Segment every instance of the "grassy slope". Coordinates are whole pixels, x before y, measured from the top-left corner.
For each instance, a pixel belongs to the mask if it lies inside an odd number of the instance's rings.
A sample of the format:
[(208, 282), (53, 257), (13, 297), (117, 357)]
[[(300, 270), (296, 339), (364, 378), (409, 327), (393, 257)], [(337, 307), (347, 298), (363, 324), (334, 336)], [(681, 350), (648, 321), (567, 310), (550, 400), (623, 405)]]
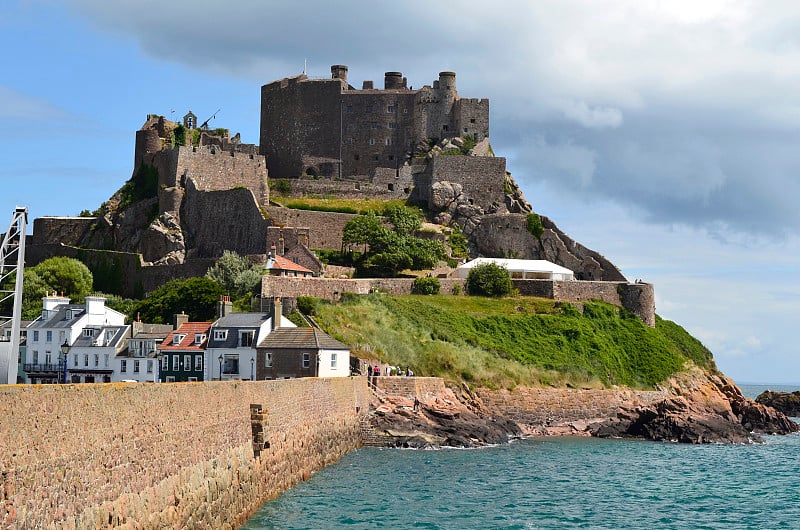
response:
[(711, 353), (677, 324), (659, 319), (655, 329), (646, 327), (633, 315), (612, 305), (599, 302), (585, 303), (583, 313), (573, 306), (544, 299), (521, 297), (498, 299), (458, 296), (402, 296), (371, 295), (351, 298), (337, 305), (315, 301), (314, 316), (327, 332), (351, 346), (356, 355), (403, 366), (410, 365), (418, 375), (436, 375), (452, 380), (463, 379), (472, 385), (499, 388), (519, 385), (566, 385), (599, 387), (617, 384), (638, 388), (650, 388), (691, 364), (714, 368)]

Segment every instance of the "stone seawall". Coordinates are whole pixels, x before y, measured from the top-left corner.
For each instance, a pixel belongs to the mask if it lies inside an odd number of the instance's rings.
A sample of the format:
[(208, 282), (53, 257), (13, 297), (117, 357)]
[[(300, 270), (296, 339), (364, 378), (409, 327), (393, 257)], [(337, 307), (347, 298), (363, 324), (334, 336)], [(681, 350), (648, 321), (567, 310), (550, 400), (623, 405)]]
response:
[(399, 397), (412, 398), (416, 396), (420, 398), (424, 398), (429, 395), (432, 396), (439, 396), (444, 395), (446, 389), (442, 378), (434, 377), (416, 377), (394, 376), (378, 376), (375, 380), (376, 387), (386, 395), (392, 397)]
[[(126, 526), (132, 528), (232, 528), (243, 523), (260, 505), (360, 445), (360, 421), (370, 400), (365, 378), (307, 379), (277, 381), (158, 384), (36, 385), (0, 387), (0, 441), (0, 523), (1, 527), (70, 529)], [(262, 404), (268, 417), (266, 435), (270, 445), (257, 460), (253, 456), (249, 404)]]
[(520, 387), (512, 391), (504, 390), (495, 391), (482, 388), (477, 390), (476, 394), (490, 409), (495, 410), (521, 425), (552, 425), (568, 422), (598, 418), (607, 418), (614, 415), (621, 405), (638, 401), (649, 403), (664, 398), (669, 394), (668, 390), (651, 391), (619, 390), (604, 389), (600, 390), (534, 388)]

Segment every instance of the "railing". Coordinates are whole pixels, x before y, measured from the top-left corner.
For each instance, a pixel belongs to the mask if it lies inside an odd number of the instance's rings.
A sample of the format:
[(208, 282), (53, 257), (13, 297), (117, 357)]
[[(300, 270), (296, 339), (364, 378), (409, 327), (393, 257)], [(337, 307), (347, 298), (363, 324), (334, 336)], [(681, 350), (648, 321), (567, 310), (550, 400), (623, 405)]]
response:
[(63, 364), (24, 364), (24, 372), (59, 372), (63, 371)]

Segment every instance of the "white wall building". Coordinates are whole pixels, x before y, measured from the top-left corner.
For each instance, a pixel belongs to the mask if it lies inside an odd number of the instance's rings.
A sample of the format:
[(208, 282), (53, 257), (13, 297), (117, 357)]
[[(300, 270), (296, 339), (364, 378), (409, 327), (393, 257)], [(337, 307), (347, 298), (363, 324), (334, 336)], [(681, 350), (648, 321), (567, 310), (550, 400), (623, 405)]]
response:
[(497, 258), (485, 258), (481, 257), (468, 262), (458, 267), (456, 270), (457, 277), (462, 278), (467, 278), (470, 270), (475, 266), (489, 263), (493, 263), (507, 269), (510, 274), (512, 279), (535, 279), (558, 280), (574, 280), (574, 275), (573, 271), (546, 260), (529, 260)]

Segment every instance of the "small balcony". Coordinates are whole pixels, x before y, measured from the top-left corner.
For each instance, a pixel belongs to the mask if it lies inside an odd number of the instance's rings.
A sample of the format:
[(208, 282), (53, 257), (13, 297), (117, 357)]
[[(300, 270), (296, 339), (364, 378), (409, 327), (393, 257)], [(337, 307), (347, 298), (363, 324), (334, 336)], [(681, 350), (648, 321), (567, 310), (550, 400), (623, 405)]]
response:
[(23, 368), (26, 373), (43, 373), (52, 372), (59, 373), (63, 371), (63, 364), (24, 364)]

